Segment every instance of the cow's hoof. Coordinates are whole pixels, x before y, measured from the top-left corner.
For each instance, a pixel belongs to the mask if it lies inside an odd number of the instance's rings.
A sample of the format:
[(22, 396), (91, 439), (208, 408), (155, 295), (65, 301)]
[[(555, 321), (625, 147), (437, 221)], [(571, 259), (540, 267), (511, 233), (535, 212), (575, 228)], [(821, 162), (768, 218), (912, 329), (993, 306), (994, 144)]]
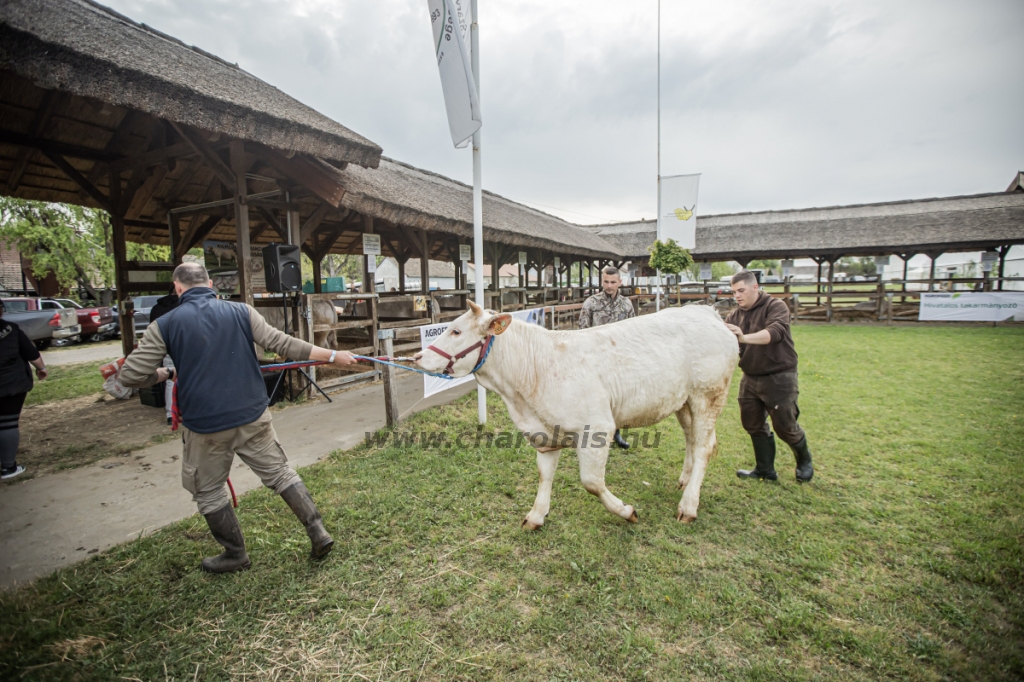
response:
[(520, 527), (530, 531), (536, 530), (542, 526), (542, 523), (534, 523), (530, 521), (529, 517), (525, 517)]
[(677, 521), (687, 524), (693, 523), (696, 519), (696, 516), (690, 516), (686, 514), (681, 509), (677, 514)]
[(626, 517), (628, 522), (634, 523), (639, 523), (639, 518), (635, 508), (632, 511), (630, 516)]

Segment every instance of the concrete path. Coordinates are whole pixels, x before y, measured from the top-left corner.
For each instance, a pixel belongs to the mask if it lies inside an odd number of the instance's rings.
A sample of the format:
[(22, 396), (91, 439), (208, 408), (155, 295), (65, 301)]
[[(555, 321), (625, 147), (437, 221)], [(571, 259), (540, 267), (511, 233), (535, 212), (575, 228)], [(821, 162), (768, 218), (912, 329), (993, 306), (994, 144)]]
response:
[[(180, 470), (181, 442), (177, 440), (143, 449), (126, 458), (115, 457), (88, 466), (44, 476), (0, 488), (0, 590), (5, 590), (84, 559), (94, 553), (145, 534), (197, 512), (191, 497), (181, 486)], [(383, 389), (378, 383), (331, 396), (335, 402), (292, 407), (274, 414), (274, 427), (294, 466), (310, 465), (335, 450), (351, 448), (364, 440), (366, 431), (375, 431), (385, 425)], [(398, 381), (400, 410), (403, 416), (448, 402), (475, 389), (474, 381), (423, 400), (423, 380), (417, 375), (409, 375)], [(260, 481), (238, 458), (230, 475), (237, 494), (259, 487)]]
[(46, 364), (50, 366), (109, 361), (122, 356), (120, 341), (109, 342), (105, 342), (81, 344), (64, 348), (47, 350), (41, 353)]

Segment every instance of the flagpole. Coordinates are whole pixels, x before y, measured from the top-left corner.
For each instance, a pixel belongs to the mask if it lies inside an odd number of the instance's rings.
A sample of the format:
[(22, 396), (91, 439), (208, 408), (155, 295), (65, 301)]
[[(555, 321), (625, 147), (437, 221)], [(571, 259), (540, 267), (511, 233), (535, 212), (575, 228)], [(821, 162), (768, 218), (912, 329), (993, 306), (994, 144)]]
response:
[[(660, 189), (661, 173), (660, 145), (661, 139), (660, 112), (660, 16), (661, 0), (658, 0), (657, 19), (657, 195), (656, 237), (660, 240), (660, 221), (662, 212), (661, 207), (661, 193)], [(656, 307), (656, 312), (660, 311), (661, 291), (661, 275), (660, 268), (657, 272)]]
[[(474, 297), (477, 305), (485, 307), (483, 276), (482, 196), (481, 137), (481, 132), (479, 128), (473, 135), (472, 143), (473, 153), (473, 231), (475, 288)], [(478, 6), (477, 0), (471, 0), (471, 57), (472, 71), (479, 101), (480, 96), (479, 43)], [(485, 424), (487, 419), (486, 400), (486, 390), (478, 384), (477, 388), (478, 406), (478, 423)], [(492, 267), (492, 278), (497, 277), (497, 262)]]

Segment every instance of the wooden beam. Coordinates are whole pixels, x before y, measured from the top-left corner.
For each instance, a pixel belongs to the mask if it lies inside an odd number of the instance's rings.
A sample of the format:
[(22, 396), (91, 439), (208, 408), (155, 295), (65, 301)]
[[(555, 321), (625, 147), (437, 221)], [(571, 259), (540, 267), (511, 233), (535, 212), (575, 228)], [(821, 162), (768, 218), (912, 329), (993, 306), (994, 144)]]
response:
[(172, 209), (182, 193), (194, 178), (202, 163), (202, 159), (199, 156), (195, 155), (190, 159), (180, 175), (174, 182), (167, 194), (161, 202), (165, 210)]
[(290, 158), (274, 149), (261, 145), (256, 145), (253, 152), (263, 158), (274, 168), (294, 182), (304, 186), (333, 207), (337, 209), (345, 193), (341, 171), (317, 158), (303, 154), (297, 154)]
[[(41, 105), (37, 111), (31, 127), (31, 136), (38, 139), (43, 133), (55, 110), (57, 105), (61, 98), (59, 92), (54, 90), (46, 90)], [(8, 178), (7, 189), (9, 193), (16, 192), (33, 153), (33, 149), (25, 148), (20, 148), (15, 163)]]
[(244, 200), (247, 194), (246, 176), (246, 166), (244, 144), (241, 140), (231, 140), (229, 148), (232, 176), (237, 180), (234, 189), (234, 208), (236, 231), (236, 249), (239, 265), (238, 273), (239, 279), (239, 289), (242, 302), (253, 305), (253, 296), (250, 243), (249, 238), (250, 231), (248, 207)]
[(133, 168), (144, 168), (156, 165), (175, 158), (193, 156), (198, 153), (195, 147), (187, 141), (160, 147), (137, 155), (121, 158), (110, 163), (110, 168), (119, 173)]
[(409, 245), (412, 249), (414, 254), (423, 259), (424, 255), (420, 239), (411, 228), (404, 225), (398, 225), (399, 229)]
[(115, 211), (110, 198), (102, 193), (69, 163), (68, 161), (58, 154), (45, 151), (42, 153), (52, 162), (69, 178), (74, 182), (105, 210), (112, 213), (120, 211)]
[(285, 229), (273, 214), (268, 210), (262, 206), (256, 206), (257, 211), (267, 222), (269, 227), (273, 228), (278, 234), (285, 244), (288, 242), (287, 234)]
[(5, 144), (57, 154), (62, 156), (87, 160), (108, 162), (116, 158), (104, 152), (75, 145), (61, 143), (0, 130), (0, 144)]
[[(183, 139), (202, 157), (204, 161), (213, 171), (216, 177), (230, 190), (237, 193), (237, 185), (234, 173), (221, 159), (208, 143), (195, 132), (186, 126), (171, 122), (171, 124)], [(241, 181), (244, 183), (244, 173)]]
[[(375, 256), (369, 256), (363, 255), (363, 270), (362, 275), (363, 293), (370, 293), (374, 291), (375, 273), (369, 273), (368, 268), (368, 262), (370, 258), (375, 258)], [(363, 232), (367, 234), (374, 234), (374, 219), (370, 216), (363, 215)]]
[(163, 180), (167, 176), (168, 170), (166, 166), (157, 166), (149, 176), (142, 184), (132, 199), (130, 206), (126, 209), (125, 217), (129, 219), (138, 219)]
[(331, 209), (331, 206), (327, 204), (320, 204), (301, 227), (300, 234), (300, 244), (306, 243), (318, 228), (323, 220)]
[(420, 272), (421, 278), (421, 294), (429, 294), (429, 233), (425, 230), (420, 230), (421, 244)]

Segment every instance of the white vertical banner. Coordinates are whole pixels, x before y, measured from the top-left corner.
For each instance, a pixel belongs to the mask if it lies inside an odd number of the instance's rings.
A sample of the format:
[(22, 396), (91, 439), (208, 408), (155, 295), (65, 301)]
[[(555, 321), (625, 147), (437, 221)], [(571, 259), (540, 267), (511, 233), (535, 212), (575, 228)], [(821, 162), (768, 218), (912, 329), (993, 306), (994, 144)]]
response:
[(452, 140), (456, 148), (465, 148), (473, 134), (481, 127), (482, 121), (478, 94), (473, 75), (469, 39), (470, 14), (467, 5), (467, 0), (427, 0), (432, 24), (434, 44)]
[(657, 236), (660, 241), (672, 239), (680, 246), (687, 249), (695, 248), (695, 232), (700, 174), (664, 176), (660, 177), (660, 213), (658, 217)]

